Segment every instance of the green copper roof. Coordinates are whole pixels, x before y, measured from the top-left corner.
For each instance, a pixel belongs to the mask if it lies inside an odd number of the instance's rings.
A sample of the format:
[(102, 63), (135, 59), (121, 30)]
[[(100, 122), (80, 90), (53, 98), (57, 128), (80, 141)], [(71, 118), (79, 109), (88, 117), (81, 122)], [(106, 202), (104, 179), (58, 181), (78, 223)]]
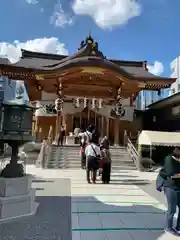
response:
[(34, 106), (29, 102), (23, 99), (13, 99), (15, 100), (7, 101), (3, 102), (4, 105), (18, 106), (22, 106), (30, 108), (34, 108)]

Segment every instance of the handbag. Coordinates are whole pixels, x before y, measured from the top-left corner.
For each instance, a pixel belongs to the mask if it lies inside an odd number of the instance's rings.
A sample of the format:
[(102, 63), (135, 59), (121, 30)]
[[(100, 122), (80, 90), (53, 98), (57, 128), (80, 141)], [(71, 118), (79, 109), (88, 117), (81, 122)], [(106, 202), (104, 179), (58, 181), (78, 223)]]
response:
[(98, 156), (93, 146), (91, 144), (91, 147), (93, 150), (94, 151), (97, 162), (98, 168), (99, 166), (100, 158), (99, 154)]
[(156, 181), (156, 190), (160, 192), (162, 192), (165, 179), (161, 176), (161, 174), (162, 168), (158, 175)]

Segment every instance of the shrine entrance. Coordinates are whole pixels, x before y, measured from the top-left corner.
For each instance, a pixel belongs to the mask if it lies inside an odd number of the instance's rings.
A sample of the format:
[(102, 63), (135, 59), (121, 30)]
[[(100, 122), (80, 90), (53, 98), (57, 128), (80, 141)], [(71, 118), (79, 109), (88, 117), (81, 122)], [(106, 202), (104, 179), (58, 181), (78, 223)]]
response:
[(102, 127), (101, 124), (101, 120), (102, 116), (97, 113), (96, 112), (91, 110), (87, 108), (85, 108), (82, 112), (78, 113), (75, 113), (73, 116), (73, 130), (77, 127), (81, 128), (84, 132), (86, 130), (89, 125), (95, 125), (100, 132)]

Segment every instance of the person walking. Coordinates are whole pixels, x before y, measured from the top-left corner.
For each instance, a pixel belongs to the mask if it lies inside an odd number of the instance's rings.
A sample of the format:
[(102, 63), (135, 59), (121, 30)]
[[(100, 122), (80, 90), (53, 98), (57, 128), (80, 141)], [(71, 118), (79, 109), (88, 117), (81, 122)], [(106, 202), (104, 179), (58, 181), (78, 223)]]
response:
[(65, 139), (65, 130), (64, 126), (61, 126), (58, 139), (58, 147), (61, 146), (63, 146), (63, 143)]
[(74, 130), (75, 144), (78, 144), (79, 143), (79, 139), (80, 139), (79, 135), (81, 131), (81, 129), (77, 127), (76, 126)]
[(88, 144), (92, 138), (92, 133), (87, 129), (84, 133), (80, 133), (79, 135), (81, 138), (81, 147), (80, 151), (81, 159), (81, 168), (84, 169), (86, 168), (86, 159), (85, 150)]
[(111, 168), (111, 156), (109, 148), (109, 141), (107, 137), (105, 136), (102, 141), (101, 144), (101, 166), (102, 172), (101, 170), (102, 176), (102, 182), (105, 184), (109, 184), (110, 180)]
[(92, 139), (90, 139), (89, 143), (86, 148), (85, 150), (86, 160), (86, 172), (87, 182), (90, 183), (91, 183), (90, 178), (90, 171), (92, 174), (92, 183), (96, 184), (96, 177), (97, 171), (99, 167), (99, 162), (101, 153), (100, 151), (100, 147), (96, 144), (98, 144), (92, 136)]
[[(166, 225), (165, 231), (171, 234), (176, 236), (180, 236), (180, 150), (179, 148), (175, 148), (172, 153), (165, 158), (163, 167), (159, 173), (156, 183), (156, 186), (158, 191), (162, 191), (163, 189), (167, 202)], [(175, 228), (173, 228), (173, 219), (176, 212), (176, 211), (177, 206), (178, 208), (178, 212), (176, 224)]]

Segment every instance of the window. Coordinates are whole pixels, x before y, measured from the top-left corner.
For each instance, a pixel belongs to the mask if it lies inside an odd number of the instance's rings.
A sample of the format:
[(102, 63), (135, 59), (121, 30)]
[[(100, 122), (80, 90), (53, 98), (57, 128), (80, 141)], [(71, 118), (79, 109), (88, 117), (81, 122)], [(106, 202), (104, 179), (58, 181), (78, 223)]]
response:
[(172, 89), (172, 94), (175, 94), (176, 90), (175, 92), (175, 88)]

